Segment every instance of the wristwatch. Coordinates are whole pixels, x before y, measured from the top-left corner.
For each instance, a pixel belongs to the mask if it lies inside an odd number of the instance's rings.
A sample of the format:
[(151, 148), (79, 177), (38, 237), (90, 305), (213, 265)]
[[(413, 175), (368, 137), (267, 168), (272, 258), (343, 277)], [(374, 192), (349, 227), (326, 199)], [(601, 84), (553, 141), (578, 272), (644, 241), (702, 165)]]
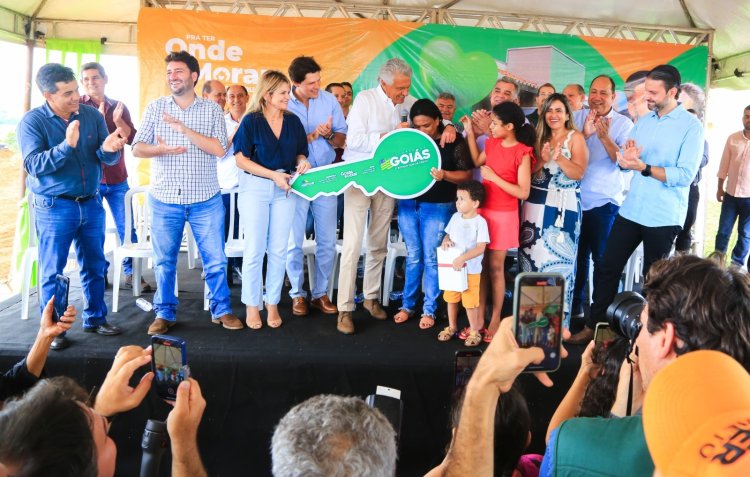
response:
[(332, 131), (330, 135), (325, 138), (329, 141), (332, 141), (335, 136), (335, 132)]
[(645, 169), (641, 171), (641, 175), (645, 177), (647, 177), (651, 176), (651, 165), (646, 164)]

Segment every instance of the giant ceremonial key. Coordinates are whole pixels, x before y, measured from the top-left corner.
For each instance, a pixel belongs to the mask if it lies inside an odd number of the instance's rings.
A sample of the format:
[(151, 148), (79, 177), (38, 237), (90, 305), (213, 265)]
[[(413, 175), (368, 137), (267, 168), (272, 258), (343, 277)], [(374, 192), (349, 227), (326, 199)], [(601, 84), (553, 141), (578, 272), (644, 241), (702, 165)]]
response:
[(380, 190), (396, 199), (406, 199), (419, 196), (433, 185), (434, 180), (430, 174), (430, 169), (442, 167), (439, 151), (434, 141), (424, 133), (413, 129), (399, 129), (389, 133), (381, 139), (374, 153), (374, 157), (350, 163), (346, 162), (314, 168), (304, 174), (296, 176), (292, 184), (292, 191), (310, 201), (321, 195), (337, 195), (350, 186), (359, 187), (368, 197)]

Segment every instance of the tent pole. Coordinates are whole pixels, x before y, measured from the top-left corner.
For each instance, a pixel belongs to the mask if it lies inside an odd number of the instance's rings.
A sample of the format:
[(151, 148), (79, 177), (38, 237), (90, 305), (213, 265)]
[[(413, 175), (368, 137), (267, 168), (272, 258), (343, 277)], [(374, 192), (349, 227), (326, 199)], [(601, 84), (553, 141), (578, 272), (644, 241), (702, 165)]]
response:
[[(26, 39), (27, 53), (27, 62), (25, 86), (24, 97), (24, 113), (29, 111), (31, 107), (32, 79), (33, 64), (34, 48), (36, 43), (34, 39)], [(20, 191), (19, 200), (24, 198), (26, 191), (26, 171), (22, 164), (21, 171), (19, 193)]]

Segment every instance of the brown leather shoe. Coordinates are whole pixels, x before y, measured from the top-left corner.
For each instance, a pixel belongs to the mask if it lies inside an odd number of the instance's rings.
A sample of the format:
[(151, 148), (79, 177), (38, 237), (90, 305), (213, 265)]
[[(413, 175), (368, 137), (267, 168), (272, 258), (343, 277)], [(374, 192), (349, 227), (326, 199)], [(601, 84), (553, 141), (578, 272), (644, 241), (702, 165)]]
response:
[(346, 311), (341, 311), (338, 316), (337, 330), (342, 333), (348, 335), (354, 334), (355, 330), (352, 318), (352, 312)]
[(243, 328), (242, 322), (239, 318), (232, 314), (226, 314), (216, 318), (212, 318), (212, 323), (217, 324), (221, 324), (225, 329), (234, 330), (238, 330)]
[(594, 332), (591, 328), (585, 327), (580, 331), (572, 336), (567, 340), (564, 340), (565, 343), (575, 345), (587, 345), (593, 338)]
[(305, 316), (309, 314), (309, 308), (306, 299), (303, 297), (294, 297), (292, 305), (292, 311), (293, 315), (298, 316)]
[(387, 314), (380, 304), (376, 299), (365, 299), (363, 303), (363, 307), (367, 310), (372, 317), (379, 320), (383, 320), (387, 319)]
[(338, 310), (336, 306), (332, 304), (330, 300), (326, 294), (321, 296), (321, 297), (311, 300), (310, 305), (311, 306), (326, 314), (337, 314)]
[(150, 335), (154, 335), (167, 333), (169, 328), (170, 328), (176, 324), (176, 322), (166, 320), (162, 318), (156, 318), (153, 323), (149, 327), (147, 333)]

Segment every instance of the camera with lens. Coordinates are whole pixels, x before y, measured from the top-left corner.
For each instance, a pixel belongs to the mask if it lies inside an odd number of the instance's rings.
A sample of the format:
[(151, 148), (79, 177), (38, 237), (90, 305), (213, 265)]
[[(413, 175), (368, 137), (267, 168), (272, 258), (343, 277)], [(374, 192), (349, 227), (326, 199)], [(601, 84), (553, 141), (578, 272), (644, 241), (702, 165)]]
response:
[(640, 316), (646, 304), (645, 298), (636, 292), (628, 291), (617, 294), (614, 300), (607, 309), (606, 316), (612, 330), (629, 341), (631, 349), (642, 327)]

